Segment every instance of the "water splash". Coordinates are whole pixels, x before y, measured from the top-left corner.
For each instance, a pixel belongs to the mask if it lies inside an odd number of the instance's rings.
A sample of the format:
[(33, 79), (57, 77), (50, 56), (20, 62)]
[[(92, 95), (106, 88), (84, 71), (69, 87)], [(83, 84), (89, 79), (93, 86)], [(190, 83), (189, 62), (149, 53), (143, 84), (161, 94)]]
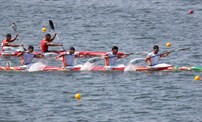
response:
[(38, 62), (33, 64), (28, 68), (29, 73), (30, 72), (42, 71), (46, 66), (45, 64), (41, 62)]
[(87, 62), (85, 63), (81, 66), (81, 71), (89, 71), (94, 67), (94, 63)]
[(135, 68), (136, 66), (130, 63), (125, 67), (124, 72), (135, 71)]

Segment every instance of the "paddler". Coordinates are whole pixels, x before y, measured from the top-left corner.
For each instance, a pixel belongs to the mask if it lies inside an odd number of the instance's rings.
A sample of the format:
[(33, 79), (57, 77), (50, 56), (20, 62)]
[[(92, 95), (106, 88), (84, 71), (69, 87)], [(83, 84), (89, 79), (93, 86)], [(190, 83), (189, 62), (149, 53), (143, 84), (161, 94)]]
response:
[(74, 47), (70, 47), (68, 50), (68, 52), (65, 52), (55, 58), (58, 59), (62, 57), (62, 59), (63, 67), (74, 66), (74, 59), (77, 58), (82, 58), (83, 56), (84, 55), (75, 54), (75, 48)]
[(12, 39), (12, 37), (10, 33), (6, 34), (6, 39), (3, 40), (1, 44), (3, 53), (5, 50), (4, 48), (7, 47), (19, 47), (24, 45), (21, 44), (10, 44), (13, 42), (17, 39), (18, 35), (17, 33), (15, 37), (15, 38)]
[(24, 66), (29, 66), (31, 63), (34, 57), (35, 58), (43, 58), (44, 56), (40, 54), (33, 54), (34, 48), (33, 46), (29, 46), (27, 51), (24, 51), (17, 55), (17, 57), (20, 57), (21, 65)]
[(55, 50), (49, 50), (48, 47), (51, 46), (63, 46), (63, 44), (59, 43), (53, 43), (53, 41), (55, 38), (57, 34), (55, 33), (53, 37), (51, 39), (51, 34), (47, 33), (49, 34), (46, 34), (44, 39), (42, 40), (41, 41), (40, 46), (42, 53), (49, 52), (59, 52)]
[(130, 54), (128, 54), (118, 55), (118, 47), (117, 46), (113, 46), (112, 48), (112, 52), (108, 52), (106, 55), (105, 57), (104, 55), (105, 61), (105, 65), (108, 66), (115, 66), (116, 64), (117, 59), (124, 58), (128, 57)]
[(153, 52), (149, 53), (146, 58), (145, 61), (145, 63), (146, 61), (149, 66), (154, 66), (160, 63), (159, 62), (159, 61), (161, 57), (165, 57), (169, 55), (171, 52), (166, 52), (162, 54), (159, 54), (159, 46), (158, 45), (154, 45), (153, 50)]

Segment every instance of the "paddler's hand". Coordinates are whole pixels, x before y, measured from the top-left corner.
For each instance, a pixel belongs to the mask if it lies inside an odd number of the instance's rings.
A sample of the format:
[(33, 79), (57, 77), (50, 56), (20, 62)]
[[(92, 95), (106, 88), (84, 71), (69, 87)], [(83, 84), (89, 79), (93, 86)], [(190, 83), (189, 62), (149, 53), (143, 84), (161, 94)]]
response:
[(43, 54), (39, 54), (40, 59), (41, 58), (44, 58), (45, 60), (45, 56)]
[(159, 56), (164, 57), (165, 57), (169, 55), (171, 52), (170, 50), (169, 52), (165, 52)]
[(58, 35), (56, 34), (58, 33), (54, 33), (54, 36)]
[(85, 57), (85, 55), (81, 55), (78, 57), (83, 58)]
[(150, 56), (148, 56), (145, 58), (145, 62), (147, 62), (150, 58)]
[(89, 53), (83, 53), (83, 55), (78, 55), (81, 56), (83, 57), (81, 58), (86, 57), (90, 57)]
[(105, 59), (109, 57), (105, 55), (104, 55), (100, 56)]
[(20, 35), (17, 33), (16, 36), (17, 37)]
[(126, 58), (130, 55), (132, 54), (126, 54), (122, 56), (124, 57), (122, 58)]

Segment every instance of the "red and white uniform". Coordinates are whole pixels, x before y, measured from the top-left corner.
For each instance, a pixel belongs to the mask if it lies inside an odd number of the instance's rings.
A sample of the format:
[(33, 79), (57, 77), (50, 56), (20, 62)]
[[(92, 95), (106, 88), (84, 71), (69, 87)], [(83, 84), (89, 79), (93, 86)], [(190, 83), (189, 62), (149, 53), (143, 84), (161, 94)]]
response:
[(152, 52), (147, 55), (150, 57), (151, 62), (151, 66), (153, 66), (159, 64), (160, 56), (160, 54), (155, 54)]
[(41, 39), (40, 47), (42, 52), (47, 52), (48, 50), (48, 45), (44, 44), (47, 42), (44, 38), (42, 41)]
[(3, 40), (1, 44), (2, 50), (3, 52), (4, 50), (4, 46), (9, 43), (6, 39), (4, 40)]
[(32, 53), (28, 53), (26, 51), (23, 55), (23, 57), (22, 57), (24, 61), (24, 65), (32, 64), (31, 63), (32, 61), (35, 56), (36, 55)]
[(107, 53), (107, 58), (105, 60), (106, 66), (114, 66), (115, 65), (118, 58), (118, 54), (114, 55), (112, 52), (108, 52), (110, 53)]
[(63, 63), (67, 65), (68, 66), (73, 66), (74, 64), (74, 59), (76, 58), (77, 54), (71, 54), (70, 56), (69, 52), (66, 52), (65, 56), (63, 58)]

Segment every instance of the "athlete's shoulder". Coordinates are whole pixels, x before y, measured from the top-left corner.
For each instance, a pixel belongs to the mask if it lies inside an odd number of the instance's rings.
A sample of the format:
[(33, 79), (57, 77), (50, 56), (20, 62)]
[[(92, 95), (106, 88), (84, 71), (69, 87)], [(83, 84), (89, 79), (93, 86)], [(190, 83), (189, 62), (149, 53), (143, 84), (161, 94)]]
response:
[(150, 56), (155, 55), (153, 54), (155, 53), (151, 52), (147, 54), (149, 55), (147, 56)]
[(69, 55), (69, 52), (64, 52), (65, 55)]
[(108, 56), (112, 56), (114, 54), (112, 52), (108, 52), (106, 53)]

